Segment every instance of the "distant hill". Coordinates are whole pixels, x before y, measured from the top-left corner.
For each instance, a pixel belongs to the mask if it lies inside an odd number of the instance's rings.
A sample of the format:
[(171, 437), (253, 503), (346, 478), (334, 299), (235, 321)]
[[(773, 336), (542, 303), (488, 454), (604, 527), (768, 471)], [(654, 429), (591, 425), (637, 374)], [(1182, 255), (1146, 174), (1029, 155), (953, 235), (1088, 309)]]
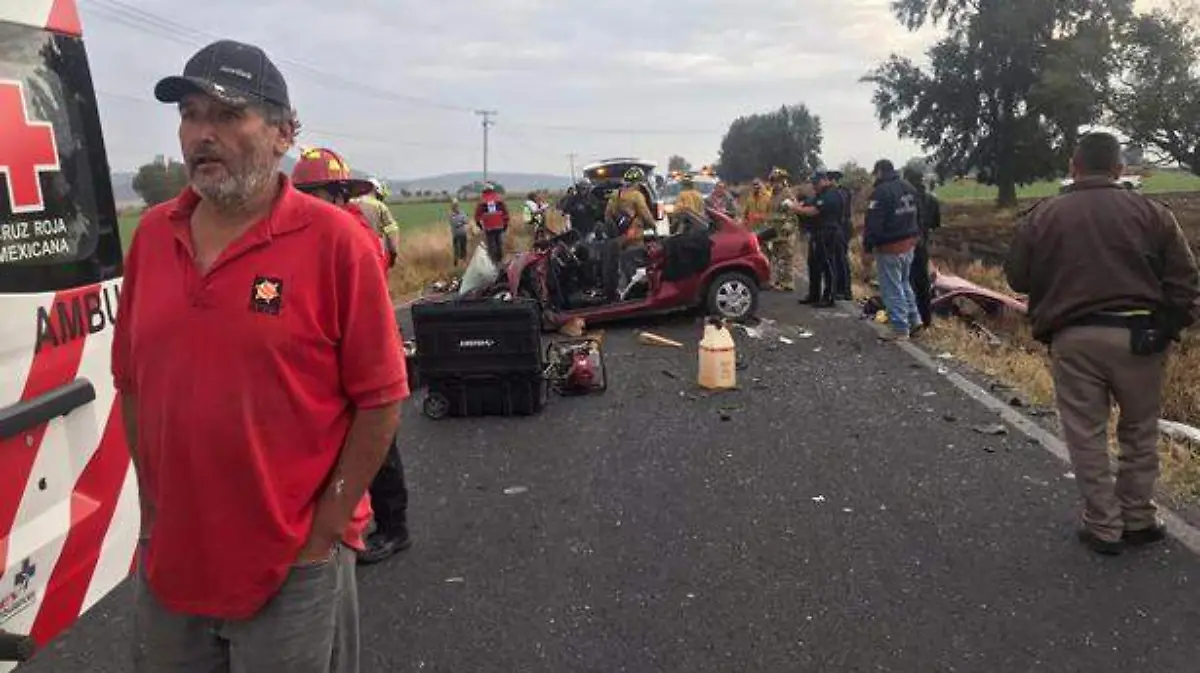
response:
[[(460, 187), (483, 179), (483, 174), (479, 171), (446, 174), (407, 180), (388, 180), (393, 194), (405, 188), (410, 191), (427, 190), (438, 192), (445, 191), (453, 193)], [(556, 189), (563, 188), (570, 184), (570, 178), (566, 176), (529, 173), (489, 173), (488, 180), (501, 184), (508, 193), (517, 193), (543, 189)]]
[[(438, 192), (445, 191), (453, 193), (460, 187), (483, 178), (481, 171), (453, 173), (407, 180), (387, 180), (394, 194), (405, 188), (410, 191), (427, 190)], [(509, 193), (520, 193), (542, 189), (560, 189), (570, 184), (570, 178), (566, 176), (530, 173), (489, 173), (489, 179), (502, 185)], [(119, 171), (112, 174), (114, 195), (118, 207), (141, 204), (141, 199), (133, 189), (131, 184), (137, 172)], [(285, 156), (281, 163), (281, 170), (290, 174), (297, 160), (291, 156)], [(365, 173), (355, 170), (351, 172), (357, 177), (368, 177)]]

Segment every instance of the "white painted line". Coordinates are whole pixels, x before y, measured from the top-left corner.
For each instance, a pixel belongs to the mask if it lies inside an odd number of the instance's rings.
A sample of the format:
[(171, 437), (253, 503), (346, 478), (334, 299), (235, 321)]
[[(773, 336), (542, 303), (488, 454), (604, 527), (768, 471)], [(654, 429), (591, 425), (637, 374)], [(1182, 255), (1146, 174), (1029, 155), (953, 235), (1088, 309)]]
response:
[[(1070, 467), (1069, 454), (1065, 443), (1055, 435), (968, 379), (953, 371), (939, 372), (941, 365), (922, 349), (912, 343), (899, 342), (891, 345), (897, 346), (927, 368), (945, 378), (956, 387), (991, 410), (997, 412), (1002, 418)], [(1158, 504), (1159, 515), (1173, 537), (1194, 553), (1200, 555), (1200, 530), (1188, 523), (1181, 516)], [(858, 307), (850, 302), (838, 302), (838, 309), (857, 316)], [(882, 335), (886, 327), (870, 322), (869, 326)]]

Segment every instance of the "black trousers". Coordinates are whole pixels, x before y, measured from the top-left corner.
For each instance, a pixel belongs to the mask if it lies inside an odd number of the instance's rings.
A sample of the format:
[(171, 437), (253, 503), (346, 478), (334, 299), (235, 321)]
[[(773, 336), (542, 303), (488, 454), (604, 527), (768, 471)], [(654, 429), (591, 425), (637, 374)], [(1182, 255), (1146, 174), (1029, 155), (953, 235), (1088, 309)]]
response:
[(457, 263), (458, 261), (467, 259), (467, 249), (468, 239), (466, 235), (452, 235), (454, 263)]
[(399, 447), (399, 438), (397, 434), (389, 448), (383, 464), (370, 485), (369, 494), (378, 533), (386, 535), (402, 535), (407, 529), (408, 492)]
[(833, 299), (836, 281), (835, 262), (838, 255), (837, 240), (840, 236), (837, 231), (826, 229), (813, 229), (808, 236), (808, 244), (807, 265), (809, 281), (808, 300), (814, 303), (819, 302), (830, 303)]
[(932, 325), (932, 311), (931, 307), (932, 293), (931, 279), (929, 273), (929, 252), (927, 242), (920, 241), (914, 251), (913, 261), (910, 270), (910, 283), (913, 288), (919, 313), (923, 322), (927, 325)]
[(850, 241), (852, 234), (845, 231), (839, 231), (836, 243), (837, 253), (835, 260), (835, 295), (839, 298), (848, 300), (852, 298), (852, 279), (850, 263)]
[(487, 248), (489, 256), (493, 262), (498, 264), (502, 261), (503, 255), (503, 240), (504, 230), (500, 229), (494, 230), (485, 230)]

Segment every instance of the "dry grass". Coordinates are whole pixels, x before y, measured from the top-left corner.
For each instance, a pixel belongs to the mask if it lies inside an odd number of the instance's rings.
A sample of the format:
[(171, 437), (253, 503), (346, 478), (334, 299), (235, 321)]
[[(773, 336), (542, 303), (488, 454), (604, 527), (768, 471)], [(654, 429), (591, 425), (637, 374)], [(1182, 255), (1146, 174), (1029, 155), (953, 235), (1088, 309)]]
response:
[[(1025, 319), (1008, 317), (994, 318), (978, 314), (969, 320), (955, 319), (939, 320), (921, 339), (922, 345), (936, 352), (949, 352), (973, 368), (1019, 391), (1034, 405), (1053, 406), (1054, 389), (1046, 347), (1033, 340)], [(956, 204), (945, 212), (943, 229), (936, 234), (934, 250), (935, 263), (939, 268), (991, 289), (1011, 293), (998, 262), (1007, 250), (1014, 214), (1010, 211), (996, 211), (982, 204), (960, 206)], [(1163, 392), (1163, 417), (1200, 427), (1200, 333), (1192, 329), (1171, 352)], [(1164, 438), (1160, 445), (1162, 475), (1160, 483), (1163, 497), (1176, 504), (1195, 506), (1200, 499), (1200, 448)], [(1195, 247), (1200, 240), (1200, 208), (1194, 195), (1180, 195), (1171, 204)], [(972, 321), (1002, 338), (999, 342), (971, 326)]]
[[(393, 298), (397, 300), (405, 300), (417, 295), (429, 284), (461, 273), (463, 266), (454, 268), (451, 237), (448, 227), (426, 227), (404, 235), (396, 265), (389, 275), (389, 283)], [(507, 253), (528, 249), (532, 232), (517, 214), (505, 239), (505, 249)], [(483, 235), (471, 228), (468, 240), (468, 258), (483, 240)], [(549, 219), (550, 228), (557, 229), (563, 225), (557, 213), (552, 213)]]

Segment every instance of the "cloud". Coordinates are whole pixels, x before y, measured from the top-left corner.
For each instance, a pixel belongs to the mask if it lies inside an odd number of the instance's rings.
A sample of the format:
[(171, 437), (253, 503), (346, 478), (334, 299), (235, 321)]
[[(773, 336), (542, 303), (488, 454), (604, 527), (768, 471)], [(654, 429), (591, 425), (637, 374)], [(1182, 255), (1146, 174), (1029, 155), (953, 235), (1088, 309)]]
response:
[(919, 58), (939, 34), (935, 29), (909, 33), (897, 23), (886, 0), (775, 2), (768, 0), (700, 0), (667, 6), (629, 0), (583, 3), (573, 0), (358, 0), (334, 6), (313, 0), (205, 0), (89, 0), (80, 6), (112, 165), (129, 170), (158, 154), (178, 154), (174, 111), (151, 100), (156, 79), (180, 70), (190, 54), (215, 37), (231, 37), (263, 45), (283, 70), (306, 127), (304, 142), (339, 148), (354, 166), (396, 178), (477, 168), (481, 163), (482, 131), (475, 108), (499, 110), (490, 139), (491, 169), (567, 173), (569, 153), (577, 154), (576, 166), (597, 157), (635, 153), (664, 163), (670, 154), (682, 154), (696, 164), (715, 161), (724, 129), (735, 117), (802, 102), (823, 118), (825, 161), (834, 165), (851, 158), (866, 164), (883, 155), (903, 162), (919, 148), (880, 128), (873, 115), (870, 87), (857, 80), (892, 52)]

